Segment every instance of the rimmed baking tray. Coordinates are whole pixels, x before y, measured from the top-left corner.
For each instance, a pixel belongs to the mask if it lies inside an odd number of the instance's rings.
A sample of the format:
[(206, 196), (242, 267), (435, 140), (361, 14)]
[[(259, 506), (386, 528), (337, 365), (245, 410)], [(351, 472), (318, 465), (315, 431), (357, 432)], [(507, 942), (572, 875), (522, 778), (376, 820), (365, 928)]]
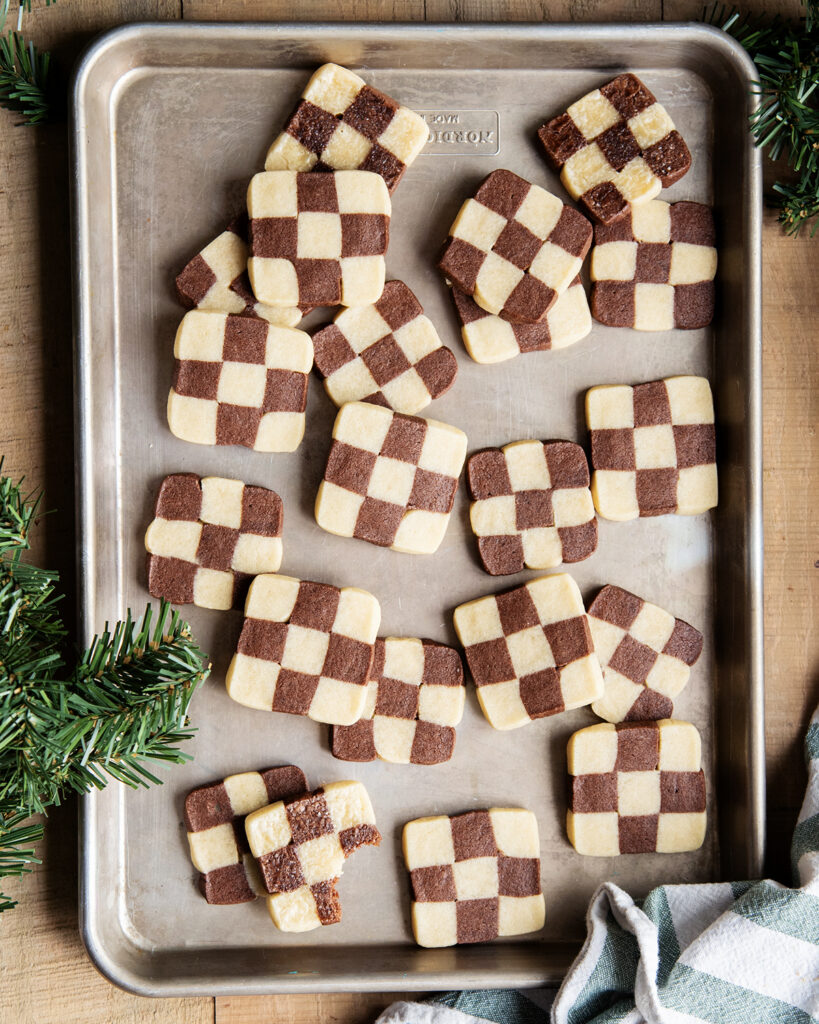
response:
[[(242, 616), (187, 609), (196, 634), (213, 659), (214, 673), (192, 707), (194, 762), (168, 773), (165, 787), (136, 792), (115, 785), (83, 802), (81, 907), (83, 936), (93, 961), (111, 980), (138, 993), (159, 995), (531, 986), (559, 979), (579, 946), (588, 895), (606, 877), (639, 894), (657, 883), (754, 876), (761, 868), (764, 808), (760, 404), (760, 171), (747, 131), (753, 65), (728, 37), (701, 25), (174, 25), (127, 26), (103, 37), (83, 56), (74, 85), (74, 132), (78, 478), (83, 627), (86, 635), (146, 600), (142, 538), (158, 483), (170, 471), (225, 475), (276, 488), (285, 502), (285, 573), (371, 589), (383, 604), (382, 632), (454, 640), (450, 613), (456, 604), (532, 576), (492, 579), (478, 565), (462, 487), (444, 545), (434, 557), (408, 556), (323, 534), (312, 520), (312, 504), (327, 452), (334, 409), (315, 380), (311, 385), (306, 439), (297, 454), (273, 455), (189, 445), (172, 437), (163, 418), (179, 311), (171, 287), (175, 273), (241, 206), (245, 186), (313, 68), (329, 59), (350, 66), (430, 119), (434, 138), (395, 193), (388, 269), (413, 287), (460, 363), (457, 385), (426, 413), (466, 429), (470, 450), (525, 437), (585, 439), (581, 396), (593, 383), (638, 381), (693, 371), (711, 377), (716, 399), (721, 499), (713, 515), (600, 524), (599, 551), (570, 570), (588, 596), (605, 581), (624, 585), (694, 623), (705, 633), (705, 650), (675, 713), (696, 723), (703, 736), (711, 821), (705, 845), (696, 854), (579, 858), (565, 840), (565, 742), (572, 731), (594, 720), (586, 708), (509, 733), (494, 732), (483, 719), (471, 692), (452, 763), (432, 768), (334, 762), (324, 729), (310, 721), (241, 708), (228, 699), (222, 682)], [(533, 132), (543, 120), (624, 68), (636, 71), (665, 103), (694, 153), (694, 168), (664, 196), (714, 202), (719, 238), (718, 313), (709, 330), (647, 334), (601, 327), (576, 346), (486, 368), (468, 360), (433, 257), (460, 202), (489, 170), (503, 165), (562, 194), (538, 150)], [(341, 885), (343, 924), (298, 936), (276, 932), (262, 904), (210, 908), (196, 891), (181, 821), (183, 796), (191, 787), (236, 771), (293, 761), (313, 784), (349, 776), (366, 782), (385, 841), (348, 862)], [(539, 816), (547, 922), (542, 934), (480, 946), (424, 951), (413, 944), (409, 927), (409, 890), (400, 855), (400, 828), (410, 817), (504, 804), (526, 805)]]

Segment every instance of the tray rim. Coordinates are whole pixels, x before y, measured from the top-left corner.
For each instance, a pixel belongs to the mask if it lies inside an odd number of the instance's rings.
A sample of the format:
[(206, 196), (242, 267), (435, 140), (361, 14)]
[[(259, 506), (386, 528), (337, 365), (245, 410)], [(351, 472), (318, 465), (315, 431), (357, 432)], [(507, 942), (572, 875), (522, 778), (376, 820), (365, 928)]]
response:
[[(749, 110), (758, 104), (749, 87), (759, 78), (755, 65), (737, 42), (716, 28), (696, 22), (594, 23), (480, 22), (416, 22), (394, 21), (346, 22), (158, 22), (144, 21), (109, 29), (91, 42), (78, 59), (72, 80), (69, 143), (71, 171), (70, 206), (72, 228), (74, 373), (76, 398), (74, 413), (78, 588), (78, 625), (85, 641), (95, 634), (88, 597), (94, 589), (87, 539), (93, 487), (89, 443), (92, 426), (89, 414), (90, 368), (85, 344), (90, 326), (87, 268), (82, 259), (87, 241), (83, 91), (96, 63), (115, 45), (143, 39), (146, 32), (164, 37), (183, 36), (203, 40), (227, 33), (236, 41), (272, 34), (279, 38), (311, 32), (332, 33), (335, 38), (376, 36), (379, 32), (396, 31), (419, 37), (446, 32), (485, 39), (501, 34), (510, 38), (521, 31), (557, 42), (578, 37), (591, 41), (657, 39), (683, 31), (700, 38), (704, 46), (720, 50), (749, 89)], [(747, 729), (746, 734), (748, 797), (745, 860), (748, 878), (760, 876), (764, 859), (766, 803), (764, 689), (761, 322), (761, 156), (749, 137), (742, 155), (749, 183), (742, 216), (747, 230), (746, 281), (751, 285), (744, 304), (748, 315), (746, 405), (749, 415), (743, 426), (748, 447), (747, 494), (745, 503), (747, 624), (745, 641), (749, 668)], [(446, 974), (393, 971), (340, 980), (302, 974), (286, 979), (246, 978), (238, 974), (214, 977), (205, 992), (193, 978), (153, 977), (122, 966), (106, 947), (98, 928), (99, 903), (95, 883), (97, 852), (93, 840), (99, 826), (99, 794), (95, 790), (81, 797), (79, 809), (79, 931), (92, 964), (109, 982), (141, 996), (185, 996), (366, 991), (422, 991), (437, 987), (481, 988), (496, 982), (496, 987), (538, 987), (553, 981), (555, 970), (532, 971), (526, 968), (472, 978), (462, 970)]]

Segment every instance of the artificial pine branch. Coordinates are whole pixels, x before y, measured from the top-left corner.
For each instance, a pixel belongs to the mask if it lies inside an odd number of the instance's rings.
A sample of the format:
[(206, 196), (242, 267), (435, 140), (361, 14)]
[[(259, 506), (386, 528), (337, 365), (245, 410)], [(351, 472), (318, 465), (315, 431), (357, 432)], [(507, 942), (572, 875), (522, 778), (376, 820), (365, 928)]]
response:
[[(32, 846), (42, 835), (42, 826), (24, 823), (29, 817), (59, 803), (66, 794), (104, 787), (111, 778), (135, 786), (161, 782), (147, 767), (148, 762), (175, 764), (191, 758), (178, 745), (193, 735), (186, 716), (192, 696), (209, 671), (187, 625), (163, 600), (156, 617), (150, 604), (139, 623), (130, 617), (99, 635), (70, 669), (64, 657), (67, 634), (58, 612), (57, 575), (22, 561), (38, 502), (23, 494), (20, 484), (0, 476), (0, 876), (22, 873), (35, 860)], [(0, 911), (14, 904), (0, 894)]]
[(780, 221), (788, 234), (797, 235), (802, 227), (815, 220), (811, 234), (817, 230), (819, 213), (819, 0), (804, 0), (806, 11), (804, 23), (794, 24), (777, 16), (772, 19), (744, 14), (718, 3), (706, 11), (705, 19), (728, 33), (744, 47), (756, 64), (760, 77), (755, 87), (760, 103), (751, 118), (750, 128), (757, 146), (764, 149), (772, 160), (785, 159), (799, 178), (794, 182), (778, 182), (774, 185), (775, 203), (780, 209)]
[[(31, 9), (31, 0), (23, 0), (18, 7), (18, 31), (11, 30), (0, 38), (0, 105), (23, 116), (23, 124), (33, 125), (40, 124), (48, 118), (49, 104), (47, 92), (51, 53), (38, 51), (33, 42), (24, 40), (19, 30), (23, 12)], [(3, 29), (8, 15), (10, 0), (0, 0), (0, 33)], [(45, 0), (48, 6), (53, 0)]]
[[(0, 877), (19, 876), (30, 871), (32, 865), (41, 863), (35, 856), (34, 845), (43, 837), (43, 826), (39, 824), (24, 824), (27, 814), (16, 809), (10, 801), (0, 802)], [(0, 891), (0, 912), (10, 909), (16, 905), (16, 901), (12, 900)]]

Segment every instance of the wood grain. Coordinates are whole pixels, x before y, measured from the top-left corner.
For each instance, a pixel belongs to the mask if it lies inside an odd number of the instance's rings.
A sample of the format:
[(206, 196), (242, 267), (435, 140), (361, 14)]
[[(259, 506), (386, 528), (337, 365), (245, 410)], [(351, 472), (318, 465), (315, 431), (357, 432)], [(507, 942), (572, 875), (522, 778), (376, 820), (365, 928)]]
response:
[[(810, 305), (819, 259), (819, 241), (783, 237), (772, 213), (766, 213), (764, 232), (764, 404), (766, 564), (765, 589), (769, 874), (787, 882), (787, 846), (805, 784), (800, 740), (810, 711), (819, 699), (819, 584), (817, 450), (819, 359), (815, 343), (815, 312)], [(0, 360), (0, 452), (6, 455), (5, 470), (44, 490), (44, 508), (59, 508), (58, 515), (43, 517), (32, 557), (63, 571), (69, 617), (73, 612), (73, 477), (70, 286), (66, 129), (64, 123), (33, 130), (14, 127), (14, 117), (0, 110)], [(19, 1024), (84, 1022), (178, 1024), (314, 1024), (366, 1024), (394, 997), (390, 994), (257, 997), (152, 1001), (124, 994), (99, 976), (88, 961), (79, 939), (77, 915), (76, 807), (72, 801), (51, 813), (42, 852), (46, 864), (25, 880), (12, 880), (4, 887), (22, 903), (0, 921), (0, 1020)], [(482, 20), (559, 21), (685, 19), (700, 17), (701, 0), (555, 0), (551, 2), (488, 0), (308, 0), (296, 12), (304, 20)], [(54, 52), (56, 72), (66, 81), (71, 62), (95, 32), (128, 21), (178, 18), (280, 20), (294, 17), (292, 3), (280, 0), (64, 0), (50, 9), (35, 0), (35, 10), (26, 17), (26, 33)], [(799, 0), (753, 0), (752, 9), (799, 13)]]

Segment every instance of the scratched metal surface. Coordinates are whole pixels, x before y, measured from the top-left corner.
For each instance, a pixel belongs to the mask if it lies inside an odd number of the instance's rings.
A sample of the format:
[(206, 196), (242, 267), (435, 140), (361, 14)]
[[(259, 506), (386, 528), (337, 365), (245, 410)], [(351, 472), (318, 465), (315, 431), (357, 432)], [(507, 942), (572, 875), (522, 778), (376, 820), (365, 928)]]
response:
[[(192, 708), (194, 762), (168, 773), (164, 787), (135, 793), (116, 786), (87, 799), (84, 810), (83, 929), (92, 958), (117, 983), (150, 994), (531, 985), (560, 977), (582, 937), (584, 907), (598, 882), (610, 878), (639, 895), (660, 882), (716, 879), (727, 870), (754, 874), (760, 855), (762, 777), (753, 746), (761, 721), (755, 598), (759, 588), (755, 373), (757, 269), (754, 244), (757, 167), (741, 133), (748, 68), (723, 37), (692, 28), (302, 27), (144, 26), (120, 31), (96, 44), (79, 71), (75, 102), (79, 423), (84, 623), (88, 632), (147, 601), (142, 540), (158, 483), (170, 471), (225, 475), (275, 488), (285, 502), (283, 573), (371, 590), (382, 602), (382, 635), (415, 635), (453, 642), (452, 607), (537, 574), (491, 579), (478, 565), (463, 486), (444, 543), (436, 556), (409, 556), (330, 536), (315, 526), (311, 510), (327, 453), (335, 409), (316, 380), (311, 381), (306, 438), (296, 454), (276, 455), (189, 445), (170, 436), (165, 419), (174, 332), (182, 314), (173, 297), (173, 275), (240, 209), (247, 182), (314, 67), (328, 58), (346, 64), (429, 118), (433, 138), (395, 193), (387, 275), (409, 283), (460, 362), (456, 386), (424, 413), (465, 429), (470, 451), (527, 437), (586, 440), (581, 397), (591, 384), (648, 380), (679, 373), (707, 374), (715, 384), (720, 433), (722, 505), (715, 517), (666, 517), (623, 524), (601, 522), (598, 553), (570, 569), (586, 596), (608, 581), (626, 586), (702, 628), (706, 647), (675, 712), (696, 724), (703, 737), (710, 823), (704, 848), (694, 854), (580, 858), (565, 839), (565, 743), (571, 732), (596, 720), (585, 708), (508, 733), (495, 732), (482, 717), (471, 689), (453, 760), (441, 767), (338, 763), (329, 754), (327, 728), (304, 719), (244, 709), (228, 699), (223, 679), (241, 624), (241, 614), (185, 609), (214, 671)], [(498, 366), (479, 366), (467, 358), (434, 256), (459, 205), (488, 171), (502, 166), (563, 194), (537, 149), (533, 129), (624, 66), (638, 72), (668, 108), (694, 154), (694, 168), (662, 198), (714, 201), (721, 235), (720, 311), (712, 330), (647, 335), (595, 325), (589, 338), (562, 352), (533, 354)], [(373, 798), (384, 843), (349, 860), (340, 884), (344, 923), (294, 937), (275, 930), (263, 904), (211, 908), (198, 896), (182, 824), (182, 802), (188, 789), (233, 772), (289, 762), (302, 766), (312, 786), (343, 777), (361, 779)], [(521, 804), (538, 815), (548, 923), (541, 934), (479, 947), (421, 951), (411, 940), (407, 878), (400, 854), (400, 827), (413, 816)], [(720, 715), (718, 698), (736, 710)]]

